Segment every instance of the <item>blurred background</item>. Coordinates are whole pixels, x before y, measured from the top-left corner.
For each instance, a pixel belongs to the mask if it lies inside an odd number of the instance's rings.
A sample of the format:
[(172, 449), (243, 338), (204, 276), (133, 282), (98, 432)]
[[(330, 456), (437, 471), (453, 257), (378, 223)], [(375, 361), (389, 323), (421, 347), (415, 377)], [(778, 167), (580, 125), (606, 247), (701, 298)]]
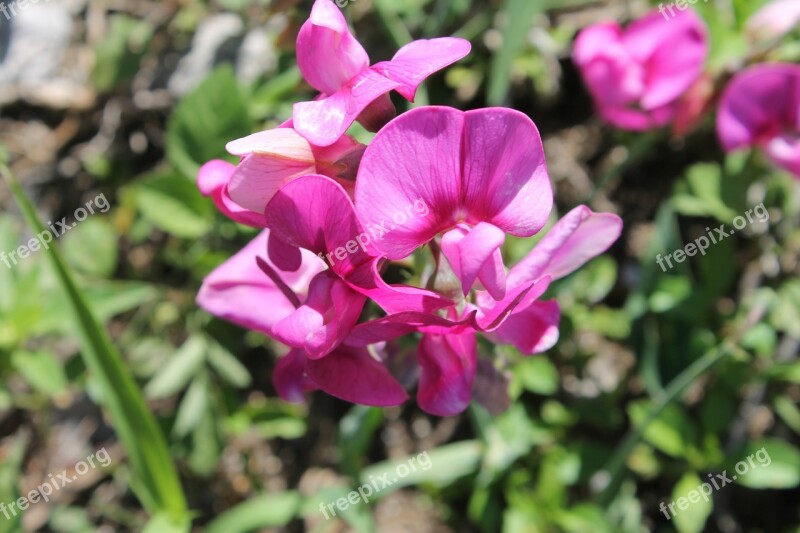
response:
[[(193, 183), (201, 163), (224, 155), (225, 143), (290, 118), (292, 103), (313, 97), (293, 61), (295, 37), (313, 2), (302, 0), (54, 0), (31, 2), (12, 17), (0, 15), (0, 151), (45, 222), (75, 222), (75, 211), (102, 195), (110, 206), (67, 231), (57, 244), (88, 305), (107, 330), (164, 434), (197, 531), (630, 532), (647, 531), (800, 532), (800, 278), (800, 185), (750, 152), (724, 156), (714, 132), (713, 110), (694, 129), (679, 136), (665, 129), (639, 134), (618, 131), (600, 122), (569, 54), (576, 31), (599, 20), (629, 21), (653, 8), (645, 2), (558, 0), (356, 0), (338, 2), (374, 63), (386, 59), (411, 39), (455, 35), (471, 40), (473, 53), (424, 84), (414, 105), (441, 104), (465, 109), (502, 104), (528, 113), (542, 133), (559, 214), (581, 203), (622, 216), (625, 232), (609, 252), (548, 290), (562, 304), (561, 341), (545, 354), (523, 359), (513, 348), (482, 345), (505, 366), (495, 382), (478, 382), (476, 392), (494, 412), (476, 404), (462, 416), (443, 419), (426, 415), (413, 403), (388, 409), (354, 406), (317, 392), (303, 406), (279, 401), (270, 380), (279, 348), (263, 337), (209, 317), (193, 300), (205, 275), (256, 235), (221, 216)], [(104, 447), (112, 458), (109, 467), (95, 468), (15, 517), (0, 516), (0, 531), (159, 531), (137, 496), (126, 451), (102, 402), (109, 394), (81, 357), (80, 329), (61, 279), (42, 250), (12, 266), (0, 265), (0, 502), (11, 502)], [(722, 80), (746, 47), (742, 24), (764, 1), (710, 0), (695, 6), (709, 24), (713, 46), (709, 63)], [(763, 202), (769, 216), (665, 273), (654, 260)], [(327, 520), (319, 508), (424, 451), (432, 463), (380, 492), (369, 504), (359, 503)], [(771, 459), (667, 520), (659, 505), (672, 502), (763, 447)], [(0, 185), (0, 251), (10, 252), (33, 236), (5, 182)], [(795, 33), (772, 51), (772, 58), (798, 62), (800, 47)], [(530, 249), (536, 239), (510, 241), (504, 253), (514, 261)], [(397, 99), (399, 112), (411, 105)], [(512, 401), (502, 401), (506, 384)]]

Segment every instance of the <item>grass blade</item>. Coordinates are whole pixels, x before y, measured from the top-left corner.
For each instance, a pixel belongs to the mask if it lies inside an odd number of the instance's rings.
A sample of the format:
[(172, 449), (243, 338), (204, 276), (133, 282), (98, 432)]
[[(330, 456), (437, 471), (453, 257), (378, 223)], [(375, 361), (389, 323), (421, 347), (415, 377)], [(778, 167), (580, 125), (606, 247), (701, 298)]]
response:
[[(135, 493), (150, 514), (168, 517), (170, 521), (188, 530), (189, 521), (184, 494), (164, 436), (143, 398), (141, 391), (127, 370), (119, 353), (113, 345), (107, 332), (94, 316), (56, 245), (52, 243), (48, 250), (43, 251), (52, 265), (59, 283), (67, 295), (73, 312), (81, 345), (81, 355), (88, 369), (99, 383), (102, 391), (102, 403), (109, 413), (113, 424), (128, 455), (134, 474)], [(33, 206), (6, 165), (0, 165), (0, 170), (32, 231), (38, 234), (46, 231)]]

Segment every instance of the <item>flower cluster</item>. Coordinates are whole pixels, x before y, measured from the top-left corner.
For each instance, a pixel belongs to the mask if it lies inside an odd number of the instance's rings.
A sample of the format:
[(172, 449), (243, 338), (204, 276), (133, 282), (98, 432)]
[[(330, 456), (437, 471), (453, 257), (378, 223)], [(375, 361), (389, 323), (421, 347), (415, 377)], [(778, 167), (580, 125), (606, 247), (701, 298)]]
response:
[[(709, 48), (707, 25), (689, 8), (666, 20), (655, 10), (623, 29), (615, 22), (592, 25), (581, 32), (575, 42), (573, 57), (603, 119), (619, 128), (640, 131), (672, 124), (677, 133), (683, 133), (694, 125), (717, 96), (713, 74), (704, 70)], [(736, 73), (721, 92), (717, 117), (717, 133), (723, 148), (728, 152), (747, 147), (759, 147), (773, 163), (800, 178), (800, 66), (786, 63), (758, 63)], [(800, 16), (800, 3), (795, 0), (774, 0), (755, 13), (745, 26), (751, 40), (772, 42), (797, 26)], [(729, 76), (718, 73), (717, 78), (723, 81)]]
[[(388, 94), (392, 89), (410, 101), (423, 79), (470, 53), (470, 43), (456, 37), (416, 41), (401, 48), (391, 61), (371, 65), (367, 54), (348, 29), (344, 18), (331, 0), (317, 0), (297, 39), (298, 64), (305, 79), (321, 93), (314, 101), (295, 104), (292, 119), (279, 127), (230, 142), (226, 149), (240, 160), (236, 165), (217, 160), (201, 167), (198, 186), (227, 216), (240, 223), (264, 229), (257, 238), (206, 277), (197, 302), (210, 313), (266, 335), (287, 346), (289, 352), (278, 360), (273, 378), (277, 392), (287, 401), (303, 401), (306, 392), (318, 389), (349, 402), (376, 406), (399, 405), (408, 398), (407, 389), (416, 387), (418, 405), (430, 414), (445, 416), (461, 413), (471, 401), (478, 366), (478, 333), (496, 343), (511, 344), (526, 355), (548, 350), (558, 339), (559, 306), (554, 300), (540, 300), (548, 285), (604, 251), (620, 236), (621, 220), (614, 214), (596, 213), (580, 205), (557, 222), (524, 259), (507, 269), (501, 252), (506, 236), (531, 237), (545, 227), (554, 202), (539, 131), (526, 115), (507, 108), (490, 108), (463, 112), (449, 107), (423, 106), (397, 116)], [(412, 256), (424, 258), (417, 273), (423, 287), (389, 283), (383, 278), (391, 264)], [(378, 133), (366, 147), (344, 133), (355, 120)], [(403, 365), (410, 346), (399, 338), (414, 339), (412, 366)]]

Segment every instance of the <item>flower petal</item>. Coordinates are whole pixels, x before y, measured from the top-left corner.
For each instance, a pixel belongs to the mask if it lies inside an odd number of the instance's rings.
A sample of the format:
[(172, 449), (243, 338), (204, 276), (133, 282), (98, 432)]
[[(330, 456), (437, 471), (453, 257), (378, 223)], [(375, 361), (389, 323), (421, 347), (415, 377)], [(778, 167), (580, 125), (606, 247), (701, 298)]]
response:
[(344, 340), (358, 321), (366, 298), (349, 288), (344, 282), (328, 271), (318, 274), (311, 281), (306, 301), (289, 315), (273, 326), (272, 333), (277, 340), (294, 348), (304, 349), (310, 359), (317, 359), (326, 356)]
[(602, 253), (618, 239), (622, 228), (622, 221), (617, 215), (606, 213), (593, 213), (587, 206), (578, 206), (561, 218), (536, 245), (531, 252), (509, 271), (507, 283), (509, 288), (522, 286), (546, 275), (556, 279), (566, 276), (594, 257)]
[(295, 349), (287, 354), (279, 358), (272, 375), (273, 384), (279, 396), (285, 401), (293, 403), (305, 403), (305, 398), (304, 393), (313, 390), (317, 388), (305, 374), (306, 357), (303, 351)]
[(469, 330), (462, 333), (453, 333), (444, 335), (434, 334), (423, 334), (418, 351), (418, 360), (420, 367), (420, 376), (417, 397), (419, 406), (428, 413), (438, 416), (453, 416), (462, 412), (470, 404), (477, 363), (477, 337), (474, 331)]
[(258, 153), (254, 153), (245, 157), (237, 167), (230, 180), (227, 189), (231, 199), (237, 204), (253, 212), (262, 213), (271, 199), (282, 185), (303, 175), (316, 173), (314, 162), (299, 161)]
[(413, 41), (400, 48), (391, 60), (375, 64), (371, 68), (384, 76), (401, 84), (396, 90), (409, 101), (413, 101), (418, 87), (425, 79), (434, 73), (465, 57), (470, 52), (471, 48), (470, 42), (460, 38), (445, 37), (428, 40), (419, 40)]
[(399, 83), (388, 79), (369, 69), (365, 69), (334, 92), (328, 93), (318, 100), (295, 103), (293, 109), (293, 122), (295, 130), (313, 144), (319, 146), (328, 146), (336, 142), (356, 120), (363, 110), (379, 97), (398, 87)]
[(399, 405), (407, 400), (408, 396), (403, 388), (389, 372), (384, 364), (373, 358), (365, 348), (357, 348), (342, 346), (324, 358), (316, 360), (308, 360), (306, 364), (306, 373), (320, 389), (333, 396), (352, 403), (382, 407)]
[[(294, 305), (275, 284), (257, 265), (256, 258), (265, 254), (269, 232), (265, 230), (244, 248), (221, 265), (205, 278), (197, 296), (198, 305), (210, 313), (245, 328), (252, 329), (272, 336), (274, 325), (296, 311)], [(286, 283), (295, 287), (307, 285), (312, 276), (321, 270), (321, 266), (309, 252), (304, 253), (303, 267), (296, 272), (285, 276)]]
[[(376, 245), (389, 259), (399, 259), (407, 256), (417, 248), (431, 239), (441, 230), (453, 227), (460, 202), (461, 146), (464, 118), (464, 113), (451, 108), (430, 106), (410, 110), (393, 120), (376, 135), (364, 154), (356, 183), (355, 198), (359, 217), (366, 227), (387, 227), (388, 231)], [(428, 207), (429, 213), (425, 216), (404, 217), (415, 202)]]
[(542, 302), (535, 301), (523, 309), (518, 308), (493, 332), (487, 333), (487, 337), (497, 343), (514, 345), (522, 354), (531, 354), (540, 353), (549, 349), (556, 343), (559, 337), (558, 327), (560, 316), (559, 304), (554, 299)]
[(487, 108), (465, 112), (462, 199), (469, 212), (470, 221), (486, 221), (512, 235), (528, 237), (539, 231), (547, 221), (553, 202), (552, 190), (547, 171), (541, 138), (535, 125), (525, 114), (506, 108)]
[(297, 38), (297, 60), (300, 71), (307, 82), (322, 93), (331, 94), (336, 92), (347, 82), (370, 65), (368, 55), (349, 30), (345, 19), (341, 12), (331, 0), (316, 0), (312, 8), (310, 17), (302, 26)]
[(444, 234), (441, 241), (442, 251), (449, 262), (451, 267), (461, 283), (462, 291), (466, 297), (480, 273), (485, 273), (485, 277), (489, 285), (487, 289), (494, 298), (500, 300), (505, 296), (505, 273), (503, 269), (501, 257), (499, 269), (495, 268), (496, 256), (505, 240), (505, 235), (502, 230), (488, 223), (482, 222), (470, 229), (456, 228)]
[(257, 228), (263, 228), (265, 224), (263, 213), (251, 211), (235, 203), (229, 196), (227, 192), (227, 185), (236, 169), (233, 164), (220, 160), (213, 160), (204, 164), (198, 172), (198, 187), (204, 196), (210, 196), (218, 210), (235, 222)]
[(376, 255), (369, 234), (365, 232), (356, 216), (352, 202), (340, 185), (327, 177), (319, 175), (306, 175), (283, 186), (274, 197), (267, 207), (265, 218), (267, 224), (276, 236), (288, 244), (311, 251), (315, 254), (324, 256), (334, 272), (344, 277), (361, 264), (368, 262)]

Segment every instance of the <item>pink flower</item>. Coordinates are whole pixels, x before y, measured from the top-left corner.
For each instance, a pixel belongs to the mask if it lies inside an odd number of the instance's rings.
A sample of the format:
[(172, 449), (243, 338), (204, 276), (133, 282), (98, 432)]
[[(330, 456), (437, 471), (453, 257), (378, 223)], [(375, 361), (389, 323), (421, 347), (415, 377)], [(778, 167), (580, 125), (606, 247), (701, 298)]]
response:
[(800, 177), (800, 65), (775, 63), (755, 65), (736, 75), (730, 82), (723, 93), (717, 118), (717, 132), (724, 149), (729, 152), (744, 147), (756, 146), (763, 150), (776, 165)]
[(524, 354), (540, 353), (552, 347), (558, 339), (559, 306), (555, 300), (538, 301), (552, 281), (568, 275), (594, 257), (604, 252), (620, 235), (622, 222), (617, 215), (606, 213), (594, 213), (586, 206), (578, 206), (556, 223), (529, 254), (508, 272), (508, 296), (500, 301), (494, 300), (488, 292), (478, 291), (474, 303), (467, 303), (460, 315), (454, 306), (448, 309), (446, 318), (418, 313), (401, 313), (356, 326), (347, 341), (354, 346), (367, 345), (416, 332), (423, 333), (417, 355), (420, 372), (417, 401), (426, 412), (440, 416), (452, 416), (464, 410), (470, 402), (477, 369), (476, 336), (480, 332), (496, 343), (513, 345)]
[(320, 146), (327, 146), (339, 139), (354, 121), (358, 120), (370, 130), (377, 131), (395, 112), (387, 93), (394, 90), (412, 102), (417, 89), (425, 78), (469, 54), (471, 44), (460, 38), (443, 38), (413, 41), (400, 49), (390, 61), (381, 62), (371, 66), (367, 53), (350, 32), (343, 15), (331, 0), (316, 0), (309, 19), (302, 26), (297, 39), (297, 61), (302, 74), (309, 84), (322, 94), (314, 101), (294, 104), (293, 116), (295, 129), (310, 142)]
[(800, 24), (800, 3), (796, 0), (774, 0), (769, 2), (758, 10), (746, 23), (745, 28), (750, 35), (757, 39), (765, 38), (770, 39), (776, 39), (784, 35), (789, 32)]
[(612, 125), (629, 130), (640, 131), (662, 126), (673, 120), (679, 99), (701, 74), (708, 51), (707, 32), (703, 20), (690, 9), (666, 20), (657, 10), (633, 23), (623, 30), (617, 22), (595, 24), (581, 31), (574, 45), (573, 60), (579, 69), (602, 117)]
[(259, 331), (294, 348), (278, 361), (273, 378), (276, 389), (284, 400), (296, 402), (303, 401), (303, 392), (318, 389), (351, 402), (379, 406), (398, 405), (407, 399), (407, 394), (381, 363), (372, 358), (364, 347), (353, 347), (343, 343), (358, 318), (365, 298), (352, 291), (325, 267), (324, 263), (308, 251), (301, 251), (302, 264), (295, 272), (281, 270), (267, 255), (267, 241), (271, 238), (269, 230), (265, 230), (241, 251), (220, 266), (205, 279), (197, 298), (198, 304), (212, 314), (247, 328)]
[(264, 227), (263, 213), (268, 203), (281, 186), (304, 175), (320, 173), (336, 179), (343, 185), (351, 188), (357, 166), (365, 146), (348, 136), (343, 136), (330, 146), (321, 147), (310, 144), (293, 129), (290, 121), (277, 128), (256, 133), (228, 143), (226, 149), (230, 154), (241, 157), (239, 164), (235, 165), (219, 160), (209, 161), (198, 172), (198, 186), (203, 194), (212, 198), (220, 211), (233, 220), (254, 227)]
[[(461, 283), (462, 292), (466, 296), (477, 279), (495, 298), (502, 299), (505, 294), (505, 272), (499, 250), (507, 233), (517, 236), (528, 237), (538, 232), (547, 220), (553, 200), (539, 132), (529, 118), (520, 112), (503, 108), (493, 108), (464, 112), (444, 107), (425, 107), (411, 110), (392, 121), (378, 133), (364, 154), (356, 183), (355, 198), (360, 220), (367, 226), (394, 220), (392, 231), (375, 246), (390, 259), (401, 259), (440, 234), (442, 251)], [(404, 220), (403, 207), (420, 198), (430, 207), (430, 216)]]

